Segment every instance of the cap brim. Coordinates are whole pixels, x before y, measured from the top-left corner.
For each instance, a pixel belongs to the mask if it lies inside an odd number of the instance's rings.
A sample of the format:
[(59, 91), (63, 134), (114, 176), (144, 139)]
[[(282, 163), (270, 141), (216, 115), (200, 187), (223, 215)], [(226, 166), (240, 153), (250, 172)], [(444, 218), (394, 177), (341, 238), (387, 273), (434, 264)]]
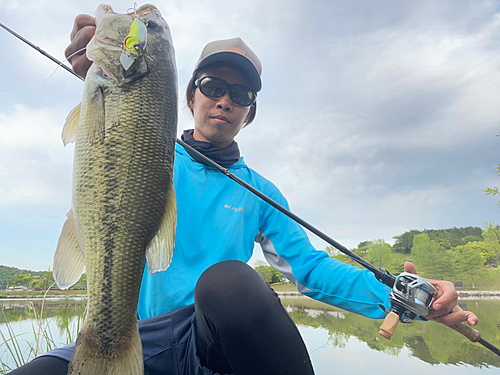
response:
[(238, 67), (241, 68), (246, 77), (249, 79), (252, 86), (252, 88), (255, 92), (259, 92), (262, 87), (260, 76), (257, 69), (253, 63), (246, 57), (238, 52), (226, 51), (221, 51), (208, 56), (198, 63), (195, 70), (199, 70), (199, 69), (211, 64), (220, 62), (225, 63), (223, 62), (229, 63)]

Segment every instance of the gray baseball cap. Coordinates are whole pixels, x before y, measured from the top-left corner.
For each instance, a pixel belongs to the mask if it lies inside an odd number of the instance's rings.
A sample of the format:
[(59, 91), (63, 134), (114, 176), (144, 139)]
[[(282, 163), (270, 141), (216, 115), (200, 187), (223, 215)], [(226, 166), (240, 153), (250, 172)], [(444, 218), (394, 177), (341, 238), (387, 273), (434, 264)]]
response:
[(256, 55), (246, 44), (240, 37), (235, 38), (215, 41), (208, 43), (202, 51), (201, 55), (195, 67), (195, 71), (199, 70), (199, 69), (216, 62), (227, 62), (235, 65), (243, 71), (250, 81), (252, 88), (255, 92), (259, 92), (261, 90), (262, 86), (261, 80), (262, 66), (260, 61)]

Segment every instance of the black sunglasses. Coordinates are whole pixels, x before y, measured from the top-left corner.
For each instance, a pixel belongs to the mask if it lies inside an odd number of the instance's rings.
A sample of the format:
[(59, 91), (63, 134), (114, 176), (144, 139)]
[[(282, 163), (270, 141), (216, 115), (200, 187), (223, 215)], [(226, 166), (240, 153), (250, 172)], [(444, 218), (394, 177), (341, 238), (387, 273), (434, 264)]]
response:
[(243, 106), (249, 106), (255, 102), (256, 98), (256, 93), (246, 86), (241, 84), (229, 84), (222, 79), (216, 77), (206, 76), (196, 80), (194, 85), (199, 88), (201, 93), (208, 97), (215, 98), (219, 98), (225, 95), (226, 91), (229, 91), (229, 96), (235, 104)]

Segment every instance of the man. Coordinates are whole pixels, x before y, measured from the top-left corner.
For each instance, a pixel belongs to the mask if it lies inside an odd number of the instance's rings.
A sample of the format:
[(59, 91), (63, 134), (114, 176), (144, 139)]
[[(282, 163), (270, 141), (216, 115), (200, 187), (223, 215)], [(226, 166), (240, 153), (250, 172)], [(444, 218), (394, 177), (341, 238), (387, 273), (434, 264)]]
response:
[[(304, 375), (314, 373), (307, 350), (293, 322), (281, 305), (278, 297), (246, 263), (252, 255), (254, 241), (259, 242), (269, 263), (294, 282), (300, 291), (311, 297), (372, 318), (382, 318), (384, 314), (377, 304), (388, 306), (388, 290), (368, 272), (341, 263), (314, 249), (302, 228), (200, 160), (188, 150), (176, 145), (174, 184), (177, 192), (178, 212), (175, 253), (170, 267), (165, 272), (152, 275), (144, 273), (138, 308), (146, 374), (291, 374)], [(210, 42), (202, 52), (186, 91), (187, 104), (193, 114), (194, 129), (183, 132), (183, 140), (287, 208), (286, 200), (274, 185), (248, 167), (240, 156), (238, 147), (234, 139), (243, 127), (251, 123), (256, 114), (256, 97), (261, 88), (261, 63), (253, 51), (239, 38)], [(472, 325), (477, 324), (477, 316), (463, 311), (457, 304), (457, 294), (451, 282), (432, 281), (439, 293), (428, 318), (450, 325), (465, 321)], [(73, 350), (71, 346), (51, 352), (12, 373), (17, 375), (30, 373), (65, 374)], [(86, 46), (95, 31), (95, 21), (91, 16), (81, 15), (76, 18), (70, 45), (66, 50), (67, 56)], [(91, 64), (83, 52), (70, 58), (74, 71), (83, 77)], [(416, 274), (415, 266), (407, 262), (405, 270)]]

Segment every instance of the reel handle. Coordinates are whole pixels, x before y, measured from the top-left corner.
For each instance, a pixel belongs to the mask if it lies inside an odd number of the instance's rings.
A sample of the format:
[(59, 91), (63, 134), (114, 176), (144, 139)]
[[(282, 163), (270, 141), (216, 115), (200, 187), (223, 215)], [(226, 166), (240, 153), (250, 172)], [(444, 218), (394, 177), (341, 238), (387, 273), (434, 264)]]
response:
[(383, 323), (380, 328), (379, 333), (382, 336), (388, 340), (390, 340), (399, 322), (400, 317), (395, 313), (391, 311), (387, 315)]
[(481, 340), (481, 336), (480, 332), (472, 328), (465, 323), (463, 322), (458, 324), (450, 326), (449, 327), (458, 332), (469, 339), (472, 342), (478, 342)]

